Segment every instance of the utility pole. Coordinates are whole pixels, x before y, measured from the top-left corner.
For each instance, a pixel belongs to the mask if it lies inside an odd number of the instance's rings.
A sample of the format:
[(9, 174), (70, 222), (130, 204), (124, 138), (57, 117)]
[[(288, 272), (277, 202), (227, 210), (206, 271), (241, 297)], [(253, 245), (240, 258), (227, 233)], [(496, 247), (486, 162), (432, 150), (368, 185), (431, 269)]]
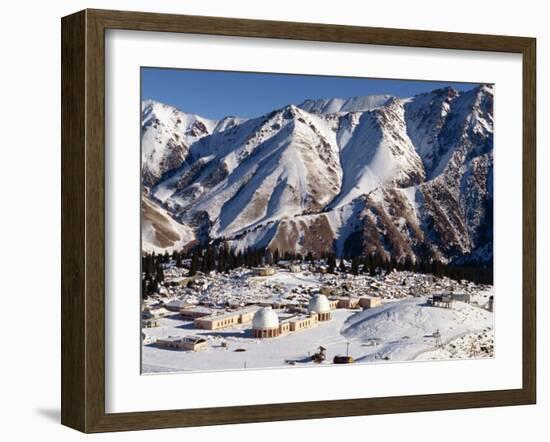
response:
[(346, 357), (349, 357), (349, 349), (350, 343), (351, 342), (347, 341), (346, 346), (347, 347), (346, 350)]
[(441, 336), (439, 329), (437, 329), (433, 336), (434, 336), (436, 340), (435, 345), (436, 349), (442, 348), (443, 346)]

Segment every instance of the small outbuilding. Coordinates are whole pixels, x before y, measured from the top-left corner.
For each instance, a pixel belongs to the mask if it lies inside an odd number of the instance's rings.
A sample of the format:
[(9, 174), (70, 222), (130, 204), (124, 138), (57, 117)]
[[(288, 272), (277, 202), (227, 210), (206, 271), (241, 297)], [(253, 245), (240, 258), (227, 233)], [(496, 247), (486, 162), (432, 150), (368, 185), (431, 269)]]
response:
[(194, 319), (211, 315), (214, 313), (212, 309), (202, 306), (185, 306), (180, 309), (180, 314), (183, 319), (190, 320), (194, 320)]
[(154, 328), (159, 326), (159, 321), (157, 317), (151, 312), (149, 308), (144, 308), (142, 311), (141, 319), (142, 323), (142, 328)]
[(452, 308), (453, 298), (452, 294), (443, 293), (441, 294), (436, 294), (432, 295), (431, 301), (431, 305), (434, 306), (438, 306), (446, 308)]
[(381, 303), (381, 299), (378, 297), (365, 297), (367, 296), (359, 298), (359, 304), (362, 308), (367, 309), (378, 307)]
[(183, 308), (187, 306), (186, 302), (180, 299), (175, 298), (168, 301), (164, 303), (164, 307), (169, 311), (174, 312), (178, 312)]
[(207, 346), (207, 341), (203, 338), (199, 336), (168, 336), (166, 337), (157, 338), (156, 345), (163, 348), (179, 350), (197, 351), (204, 350)]
[(263, 276), (261, 277), (276, 275), (277, 271), (275, 267), (270, 267), (267, 266), (263, 267), (254, 267), (252, 270), (254, 276)]
[(466, 293), (452, 293), (452, 297), (453, 301), (463, 302), (466, 303), (470, 303), (470, 294)]
[(355, 297), (349, 297), (345, 296), (347, 297), (340, 297), (339, 300), (338, 304), (338, 308), (350, 309), (354, 309), (358, 307), (359, 303), (359, 298)]

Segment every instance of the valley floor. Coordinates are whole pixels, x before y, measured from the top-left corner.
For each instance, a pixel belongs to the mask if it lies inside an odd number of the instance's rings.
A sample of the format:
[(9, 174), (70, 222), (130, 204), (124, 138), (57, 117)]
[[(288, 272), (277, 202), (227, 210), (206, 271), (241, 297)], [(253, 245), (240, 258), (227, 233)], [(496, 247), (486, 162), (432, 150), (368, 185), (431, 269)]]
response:
[[(142, 373), (175, 372), (193, 370), (222, 370), (251, 369), (316, 364), (309, 359), (322, 345), (326, 350), (326, 361), (322, 364), (332, 364), (334, 356), (350, 354), (357, 363), (396, 362), (415, 360), (441, 360), (446, 359), (492, 357), (494, 353), (494, 314), (484, 308), (493, 291), (490, 286), (470, 287), (471, 303), (454, 302), (452, 309), (428, 305), (428, 288), (423, 296), (404, 296), (383, 298), (383, 304), (375, 308), (362, 310), (341, 308), (332, 310), (330, 321), (320, 322), (310, 328), (268, 339), (257, 339), (253, 337), (250, 323), (217, 330), (203, 330), (195, 328), (192, 321), (183, 320), (178, 312), (171, 312), (160, 318), (158, 327), (143, 329), (144, 336), (142, 348)], [(319, 280), (327, 277), (313, 274), (294, 274), (281, 272), (270, 277), (256, 279), (255, 286), (277, 286), (281, 297), (300, 290), (309, 291), (327, 282)], [(155, 341), (159, 336), (199, 336), (207, 340), (207, 349), (198, 352), (166, 349), (155, 346)], [(235, 280), (242, 286), (242, 279), (247, 277), (242, 275)], [(231, 296), (239, 296), (239, 290)], [(438, 345), (437, 331), (441, 339)], [(231, 291), (231, 286), (226, 286), (226, 290)]]

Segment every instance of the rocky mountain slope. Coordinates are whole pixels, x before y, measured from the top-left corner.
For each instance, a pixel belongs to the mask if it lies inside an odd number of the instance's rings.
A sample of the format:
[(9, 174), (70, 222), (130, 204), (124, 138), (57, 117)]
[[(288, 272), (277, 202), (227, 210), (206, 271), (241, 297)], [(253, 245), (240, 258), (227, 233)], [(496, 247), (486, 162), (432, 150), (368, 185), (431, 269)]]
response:
[[(334, 251), (339, 255), (352, 255), (376, 252), (402, 259), (406, 257), (438, 258), (444, 261), (492, 260), (493, 87), (482, 85), (465, 92), (444, 88), (405, 99), (387, 96), (358, 97), (349, 99), (308, 100), (297, 106), (289, 105), (261, 117), (245, 120), (230, 117), (215, 122), (153, 101), (144, 103), (142, 113), (142, 174), (145, 197), (181, 226), (193, 231), (193, 242), (226, 241), (235, 248), (264, 247), (300, 253)], [(144, 250), (161, 247), (157, 242), (143, 239)]]

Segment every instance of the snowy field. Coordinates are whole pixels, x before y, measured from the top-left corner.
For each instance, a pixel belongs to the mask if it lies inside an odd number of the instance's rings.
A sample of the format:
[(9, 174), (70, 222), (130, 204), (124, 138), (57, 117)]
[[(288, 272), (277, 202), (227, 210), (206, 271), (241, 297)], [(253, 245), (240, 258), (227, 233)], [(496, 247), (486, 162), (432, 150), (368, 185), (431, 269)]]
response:
[[(178, 312), (169, 312), (159, 320), (159, 327), (143, 329), (142, 373), (156, 373), (195, 370), (225, 370), (263, 368), (312, 364), (310, 357), (322, 346), (326, 348), (326, 361), (322, 364), (332, 364), (333, 356), (349, 354), (359, 363), (490, 357), (494, 355), (493, 313), (483, 308), (494, 290), (487, 286), (476, 288), (470, 284), (468, 290), (472, 297), (471, 304), (454, 301), (452, 309), (427, 305), (429, 288), (423, 296), (403, 295), (404, 279), (415, 281), (410, 275), (401, 275), (400, 283), (394, 282), (395, 273), (393, 279), (377, 281), (377, 286), (384, 286), (382, 306), (370, 309), (333, 309), (330, 321), (320, 322), (310, 328), (268, 339), (257, 339), (253, 337), (250, 323), (216, 330), (195, 329), (192, 321), (183, 320)], [(231, 278), (225, 279), (223, 285), (232, 298), (250, 299), (253, 293), (263, 294), (262, 298), (292, 299), (306, 298), (325, 284), (339, 285), (333, 275), (327, 275), (280, 272), (273, 276), (256, 278), (241, 274), (235, 277), (232, 288)], [(197, 352), (159, 348), (155, 343), (156, 338), (164, 336), (183, 336), (187, 335), (201, 336), (207, 340), (207, 349)], [(213, 279), (202, 285), (195, 298), (208, 299), (208, 292), (214, 292), (216, 300), (220, 296)], [(354, 285), (347, 274), (345, 281), (350, 290), (365, 291), (370, 280), (363, 278)], [(395, 283), (400, 291), (394, 293), (388, 289)], [(437, 345), (437, 330), (440, 336), (440, 346)]]

